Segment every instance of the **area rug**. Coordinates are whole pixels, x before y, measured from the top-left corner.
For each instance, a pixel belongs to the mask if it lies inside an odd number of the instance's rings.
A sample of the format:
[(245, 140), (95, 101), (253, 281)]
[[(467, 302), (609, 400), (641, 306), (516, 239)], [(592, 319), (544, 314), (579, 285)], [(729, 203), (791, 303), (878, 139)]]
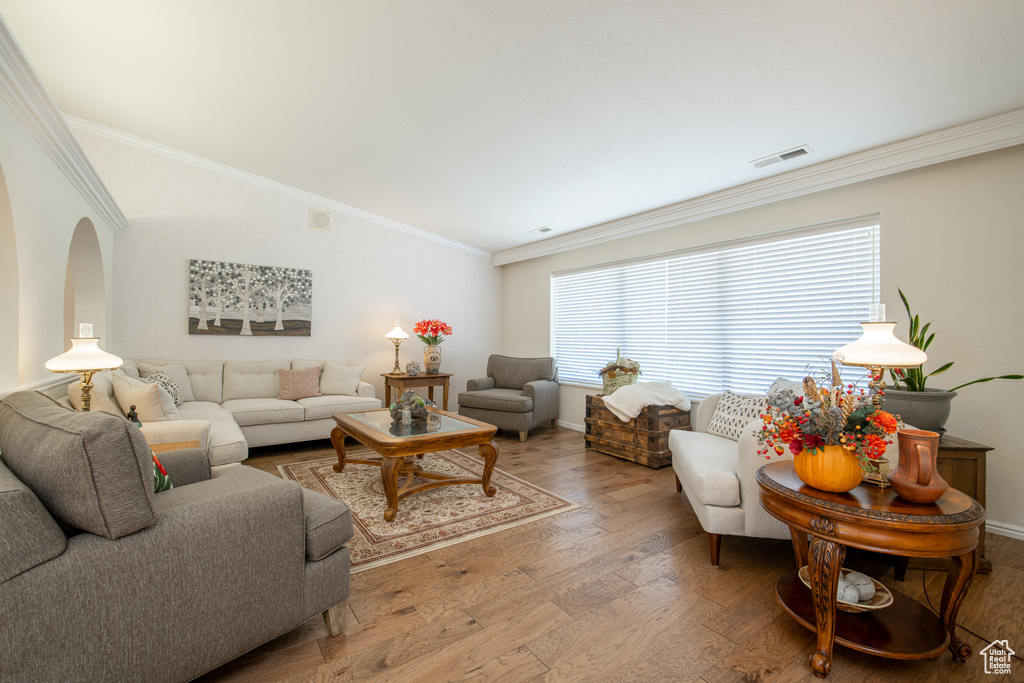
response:
[[(495, 468), (490, 482), (498, 491), (489, 499), (479, 484), (443, 486), (410, 495), (400, 501), (394, 522), (385, 522), (383, 516), (386, 505), (378, 466), (349, 464), (341, 474), (333, 471), (337, 457), (277, 466), (283, 477), (296, 481), (305, 488), (329, 495), (345, 502), (352, 509), (355, 535), (349, 543), (353, 573), (510, 528), (578, 508), (579, 505)], [(484, 465), (481, 460), (455, 450), (446, 450), (425, 455), (421, 462), (427, 471), (461, 477), (472, 476), (479, 477)], [(369, 459), (366, 453), (356, 456)]]

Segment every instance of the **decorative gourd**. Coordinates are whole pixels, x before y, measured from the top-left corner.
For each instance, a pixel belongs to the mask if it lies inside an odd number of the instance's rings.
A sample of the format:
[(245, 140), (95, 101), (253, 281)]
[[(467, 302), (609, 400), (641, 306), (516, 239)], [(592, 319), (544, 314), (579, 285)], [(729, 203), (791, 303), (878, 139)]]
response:
[(814, 455), (805, 449), (794, 456), (794, 468), (799, 478), (811, 487), (827, 492), (847, 492), (856, 487), (861, 481), (863, 475), (859, 459), (856, 454), (838, 445), (827, 445), (818, 448)]

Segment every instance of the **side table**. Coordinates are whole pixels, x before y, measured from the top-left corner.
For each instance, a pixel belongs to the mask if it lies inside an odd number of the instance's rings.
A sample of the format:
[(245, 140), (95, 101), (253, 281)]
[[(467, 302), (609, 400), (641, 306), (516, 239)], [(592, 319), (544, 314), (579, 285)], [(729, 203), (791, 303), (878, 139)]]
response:
[[(831, 671), (833, 644), (837, 642), (859, 651), (897, 659), (922, 659), (936, 657), (948, 646), (955, 662), (964, 662), (972, 653), (971, 647), (957, 639), (955, 619), (979, 564), (978, 529), (985, 517), (984, 509), (972, 498), (951, 488), (934, 504), (921, 505), (900, 499), (891, 488), (883, 489), (863, 483), (848, 493), (827, 493), (808, 486), (797, 477), (792, 462), (778, 462), (761, 467), (756, 474), (762, 508), (790, 527), (797, 566), (809, 565), (810, 591), (796, 578), (796, 571), (785, 574), (776, 584), (776, 596), (781, 606), (797, 621), (817, 633), (817, 646), (809, 661), (816, 676), (823, 678)], [(835, 594), (847, 546), (891, 555), (932, 558), (950, 557), (950, 567), (941, 600), (940, 619), (910, 597), (895, 592), (893, 604), (883, 609), (854, 615), (836, 611)], [(809, 548), (806, 540), (808, 533), (812, 537)]]
[(451, 373), (440, 373), (434, 374), (426, 374), (410, 375), (406, 374), (396, 375), (388, 373), (381, 373), (385, 383), (385, 398), (384, 407), (389, 407), (391, 403), (391, 388), (395, 388), (397, 401), (407, 388), (428, 387), (428, 397), (432, 402), (434, 398), (434, 386), (443, 385), (443, 402), (442, 409), (447, 411)]

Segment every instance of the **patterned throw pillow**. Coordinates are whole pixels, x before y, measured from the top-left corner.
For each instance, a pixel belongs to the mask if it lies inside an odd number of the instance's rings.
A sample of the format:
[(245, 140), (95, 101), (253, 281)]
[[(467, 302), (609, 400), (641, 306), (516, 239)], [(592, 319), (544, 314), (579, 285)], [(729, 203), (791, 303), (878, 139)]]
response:
[(151, 451), (153, 459), (154, 471), (154, 492), (157, 493), (168, 490), (173, 488), (173, 485), (168, 474), (157, 458), (155, 454)]
[(288, 370), (282, 369), (278, 370), (280, 378), (281, 388), (278, 398), (282, 400), (296, 400), (304, 398), (321, 396), (320, 385), (320, 367), (312, 367), (301, 370)]
[(760, 418), (765, 409), (765, 398), (761, 397), (744, 398), (729, 391), (725, 391), (718, 403), (713, 414), (707, 430), (707, 434), (712, 434), (738, 441), (749, 423)]
[(142, 380), (145, 384), (154, 383), (164, 388), (169, 393), (173, 400), (175, 406), (180, 405), (183, 401), (183, 395), (176, 384), (165, 371), (161, 370), (151, 374), (146, 378)]

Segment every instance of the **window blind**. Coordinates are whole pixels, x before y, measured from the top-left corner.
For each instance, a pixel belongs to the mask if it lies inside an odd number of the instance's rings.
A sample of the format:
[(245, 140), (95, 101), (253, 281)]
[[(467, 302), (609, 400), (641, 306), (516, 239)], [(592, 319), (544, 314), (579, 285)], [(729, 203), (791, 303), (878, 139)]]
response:
[(561, 383), (601, 387), (600, 369), (616, 356), (616, 349), (641, 364), (641, 381), (666, 380), (695, 398), (726, 390), (760, 394), (777, 377), (798, 378), (826, 366), (833, 350), (860, 337), (860, 323), (869, 319), (869, 307), (879, 300), (879, 224), (877, 216), (721, 245), (581, 272), (556, 273), (552, 277), (552, 345)]

